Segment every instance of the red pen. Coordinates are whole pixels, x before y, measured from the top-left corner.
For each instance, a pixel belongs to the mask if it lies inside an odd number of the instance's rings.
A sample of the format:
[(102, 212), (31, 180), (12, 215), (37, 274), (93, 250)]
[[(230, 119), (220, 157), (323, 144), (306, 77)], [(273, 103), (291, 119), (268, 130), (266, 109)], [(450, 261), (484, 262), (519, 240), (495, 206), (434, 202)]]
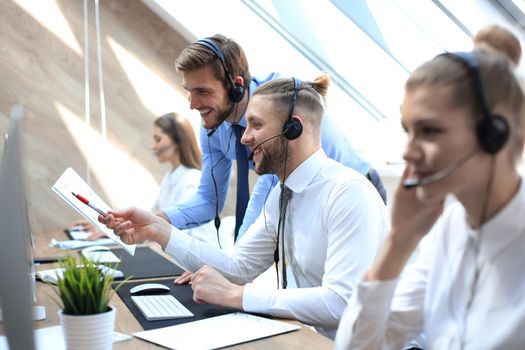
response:
[(78, 194), (71, 192), (75, 197), (83, 203), (87, 205), (93, 209), (101, 215), (105, 217), (107, 217), (108, 214), (96, 207), (91, 204), (90, 204), (89, 200), (82, 196)]

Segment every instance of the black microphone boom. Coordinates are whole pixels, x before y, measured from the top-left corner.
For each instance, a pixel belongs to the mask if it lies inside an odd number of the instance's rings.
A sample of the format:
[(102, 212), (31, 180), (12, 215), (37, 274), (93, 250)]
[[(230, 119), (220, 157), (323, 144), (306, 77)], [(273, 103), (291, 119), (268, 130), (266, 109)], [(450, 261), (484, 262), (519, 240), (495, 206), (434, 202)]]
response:
[(283, 136), (286, 131), (286, 130), (281, 133), (273, 136), (256, 145), (253, 150), (252, 150), (248, 156), (248, 160), (251, 161), (252, 161), (254, 156), (254, 152), (264, 144), (269, 141), (281, 136)]
[(212, 136), (216, 131), (218, 128), (218, 126), (208, 131), (207, 134), (208, 138)]
[(418, 179), (407, 179), (403, 180), (403, 186), (407, 189), (415, 188), (416, 187), (428, 185), (443, 179), (459, 168), (462, 165), (478, 152), (480, 150), (477, 148), (471, 152), (457, 162), (453, 163), (442, 170), (436, 173), (424, 178)]

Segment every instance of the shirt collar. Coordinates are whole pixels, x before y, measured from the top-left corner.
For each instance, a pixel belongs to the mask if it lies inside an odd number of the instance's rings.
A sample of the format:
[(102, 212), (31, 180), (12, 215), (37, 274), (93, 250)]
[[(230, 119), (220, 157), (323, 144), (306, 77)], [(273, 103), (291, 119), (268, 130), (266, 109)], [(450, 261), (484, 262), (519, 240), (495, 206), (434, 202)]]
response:
[(289, 188), (295, 193), (300, 193), (311, 183), (313, 179), (317, 174), (328, 159), (323, 149), (319, 149), (299, 165), (287, 178), (284, 184)]
[(489, 262), (506, 247), (519, 237), (525, 234), (523, 225), (516, 225), (516, 218), (525, 218), (525, 188), (523, 179), (522, 177), (519, 189), (516, 194), (507, 205), (481, 228), (482, 240), (480, 250), (480, 260), (483, 262)]

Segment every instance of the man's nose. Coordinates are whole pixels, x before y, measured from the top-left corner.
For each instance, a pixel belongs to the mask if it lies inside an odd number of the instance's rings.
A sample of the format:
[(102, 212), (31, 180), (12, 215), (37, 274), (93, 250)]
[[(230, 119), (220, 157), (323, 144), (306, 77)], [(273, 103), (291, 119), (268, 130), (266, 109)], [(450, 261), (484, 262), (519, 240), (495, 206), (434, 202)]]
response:
[(187, 96), (187, 98), (190, 104), (190, 108), (191, 110), (195, 109), (199, 107), (199, 99), (195, 95), (190, 92), (189, 92)]
[(250, 144), (253, 140), (253, 137), (250, 130), (247, 127), (244, 131), (240, 141), (241, 143), (246, 145)]

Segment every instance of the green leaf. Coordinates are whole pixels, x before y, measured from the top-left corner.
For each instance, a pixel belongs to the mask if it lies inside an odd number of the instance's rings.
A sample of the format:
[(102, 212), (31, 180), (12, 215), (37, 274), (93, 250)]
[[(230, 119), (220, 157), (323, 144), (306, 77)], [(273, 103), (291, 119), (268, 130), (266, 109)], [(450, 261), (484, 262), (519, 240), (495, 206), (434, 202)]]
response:
[[(113, 276), (109, 275), (104, 275), (96, 263), (83, 257), (78, 261), (74, 257), (70, 256), (59, 263), (64, 270), (62, 278), (58, 278), (57, 287), (57, 294), (61, 300), (64, 314), (79, 315), (95, 314), (106, 312), (108, 309), (109, 302), (115, 291), (110, 287), (114, 280)], [(128, 278), (116, 287), (119, 288)], [(112, 268), (117, 268), (116, 264)]]

